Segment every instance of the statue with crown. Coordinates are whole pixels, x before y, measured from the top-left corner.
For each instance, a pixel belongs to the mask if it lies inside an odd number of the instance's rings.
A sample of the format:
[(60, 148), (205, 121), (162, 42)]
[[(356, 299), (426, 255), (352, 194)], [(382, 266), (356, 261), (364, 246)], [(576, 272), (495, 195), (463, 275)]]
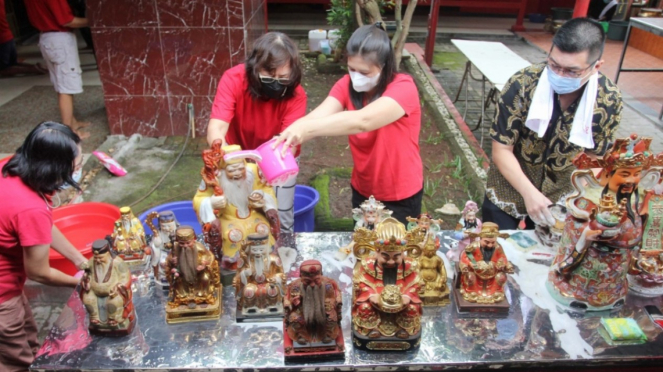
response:
[(416, 349), (419, 345), (421, 336), (422, 301), (419, 296), (421, 285), (417, 261), (405, 255), (413, 235), (407, 233), (403, 224), (393, 218), (389, 217), (377, 224), (371, 235), (375, 238), (373, 246), (375, 253), (362, 259), (355, 267), (353, 275), (353, 297), (352, 312), (353, 342), (358, 348), (373, 351), (404, 351)]
[(280, 223), (275, 195), (273, 190), (262, 177), (258, 167), (255, 163), (247, 162), (247, 158), (251, 157), (250, 152), (245, 152), (237, 145), (221, 146), (221, 140), (216, 140), (211, 148), (203, 151), (204, 166), (201, 172), (203, 179), (193, 201), (194, 208), (206, 234), (215, 227), (215, 233), (221, 236), (221, 260), (220, 265), (223, 283), (228, 284), (232, 283), (240, 257), (240, 251), (249, 234), (267, 235), (270, 249), (278, 237), (280, 230)]
[[(368, 236), (368, 232), (373, 231), (378, 223), (391, 216), (392, 211), (385, 208), (384, 204), (371, 195), (368, 199), (361, 203), (359, 208), (355, 208), (352, 210), (355, 223), (355, 233), (352, 241), (349, 245), (341, 247), (335, 255), (335, 259), (342, 262), (350, 253), (354, 253), (356, 257), (361, 258), (369, 254), (372, 250), (366, 248), (365, 244), (361, 244)], [(359, 245), (355, 244), (359, 241)]]
[[(575, 191), (567, 197), (566, 204), (568, 211), (565, 227), (546, 283), (548, 290), (557, 301), (570, 308), (581, 311), (594, 311), (609, 310), (623, 305), (629, 288), (627, 275), (634, 252), (641, 244), (643, 237), (642, 208), (641, 202), (644, 198), (644, 189), (639, 187), (642, 175), (650, 173), (654, 158), (650, 150), (651, 138), (639, 137), (635, 134), (627, 138), (618, 139), (602, 158), (594, 159), (582, 153), (573, 161), (577, 169), (570, 178)], [(602, 168), (597, 178), (591, 168)]]
[(138, 218), (136, 218), (129, 206), (120, 207), (120, 217), (115, 223), (113, 232), (111, 236), (112, 247), (119, 257), (123, 259), (126, 264), (131, 266), (146, 263), (148, 259), (147, 255), (151, 254), (151, 250), (147, 244), (144, 229)]

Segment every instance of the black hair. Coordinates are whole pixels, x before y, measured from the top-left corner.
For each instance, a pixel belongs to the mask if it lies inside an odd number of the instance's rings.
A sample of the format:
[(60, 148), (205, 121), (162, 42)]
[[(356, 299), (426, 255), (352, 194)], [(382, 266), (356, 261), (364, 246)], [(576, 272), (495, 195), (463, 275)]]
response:
[(600, 59), (603, 52), (605, 41), (605, 33), (601, 24), (594, 20), (586, 18), (575, 18), (565, 22), (556, 33), (552, 41), (553, 46), (566, 53), (576, 53), (588, 51), (588, 63), (592, 63)]
[[(370, 98), (369, 103), (381, 97), (387, 87), (393, 80), (397, 72), (395, 56), (388, 34), (382, 27), (381, 21), (373, 25), (366, 25), (359, 28), (354, 32), (348, 41), (346, 49), (348, 56), (359, 56), (366, 61), (381, 67), (381, 74), (374, 93)], [(350, 82), (349, 87), (350, 98), (355, 108), (358, 110), (364, 107), (364, 92), (357, 92)]]
[(282, 98), (286, 99), (294, 96), (295, 88), (301, 83), (302, 69), (298, 48), (291, 38), (284, 34), (279, 32), (269, 32), (255, 40), (252, 51), (245, 64), (248, 87), (250, 94), (254, 99), (268, 99), (268, 96), (264, 93), (259, 76), (260, 68), (273, 73), (279, 68), (289, 64), (291, 71), (289, 78), (289, 83)]
[(78, 146), (81, 138), (69, 127), (59, 123), (46, 121), (39, 124), (29, 133), (24, 142), (16, 151), (15, 155), (2, 168), (2, 177), (13, 176), (18, 177), (29, 187), (35, 191), (45, 194), (49, 194), (58, 190), (66, 183), (80, 191), (79, 185), (71, 178), (75, 167), (74, 163), (79, 151)]

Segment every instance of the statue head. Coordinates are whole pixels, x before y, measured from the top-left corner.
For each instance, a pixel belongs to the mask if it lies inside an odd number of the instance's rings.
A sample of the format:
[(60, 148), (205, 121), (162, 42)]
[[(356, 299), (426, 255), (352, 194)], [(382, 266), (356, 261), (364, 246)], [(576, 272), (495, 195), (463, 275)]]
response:
[(423, 230), (427, 232), (430, 227), (432, 222), (432, 216), (427, 213), (423, 213), (418, 216), (417, 221), (417, 226)]
[(104, 264), (111, 260), (112, 258), (110, 251), (110, 246), (108, 240), (104, 239), (98, 239), (93, 242), (92, 246), (93, 256), (93, 260), (95, 264), (98, 263)]
[(121, 218), (122, 221), (125, 222), (130, 222), (133, 217), (134, 217), (132, 211), (130, 207), (126, 206), (120, 208)]
[(377, 224), (379, 221), (379, 217), (384, 209), (384, 204), (376, 200), (374, 196), (371, 195), (367, 200), (360, 204), (361, 213), (366, 224)]
[(465, 220), (466, 221), (472, 223), (475, 221), (476, 217), (476, 213), (477, 213), (479, 209), (477, 203), (471, 200), (470, 200), (468, 201), (467, 201), (463, 210), (462, 211), (462, 215)]
[(496, 223), (490, 222), (485, 222), (482, 226), (480, 233), (470, 233), (469, 236), (472, 239), (480, 238), (480, 246), (484, 249), (493, 250), (497, 245), (497, 237), (505, 238), (509, 238), (509, 234), (504, 233), (500, 233), (499, 227)]
[[(242, 149), (239, 145), (227, 145), (222, 148), (225, 155), (220, 168), (224, 170), (225, 177), (229, 180), (233, 180), (235, 181), (244, 179), (246, 175), (246, 164), (245, 157), (238, 155)], [(227, 160), (226, 157), (230, 157)]]
[(321, 263), (317, 260), (305, 260), (300, 266), (300, 278), (304, 288), (320, 286), (322, 279), (322, 268)]
[(429, 235), (427, 238), (423, 248), (423, 252), (424, 256), (429, 257), (429, 258), (435, 256), (440, 246), (439, 238), (438, 238), (434, 235)]
[(405, 237), (406, 233), (404, 225), (394, 218), (390, 217), (379, 223), (376, 228), (376, 232), (378, 239), (373, 243), (376, 251), (376, 263), (381, 268), (396, 268), (403, 263), (403, 253), (406, 247), (407, 241)]
[(176, 233), (176, 240), (180, 247), (189, 249), (195, 247), (196, 240), (196, 236), (195, 231), (191, 226), (184, 225), (177, 228)]
[(247, 244), (249, 248), (249, 256), (256, 258), (262, 258), (266, 257), (269, 253), (269, 237), (267, 234), (254, 233), (247, 235)]
[(170, 236), (174, 236), (177, 228), (177, 223), (174, 212), (170, 211), (164, 211), (159, 213), (158, 219), (159, 223), (159, 228), (161, 232)]

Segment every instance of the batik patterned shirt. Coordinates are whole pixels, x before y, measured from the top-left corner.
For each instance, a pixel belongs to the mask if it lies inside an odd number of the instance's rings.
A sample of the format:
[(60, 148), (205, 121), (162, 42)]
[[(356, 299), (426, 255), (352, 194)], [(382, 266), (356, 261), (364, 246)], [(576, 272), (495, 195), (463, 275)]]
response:
[[(575, 156), (584, 151), (600, 156), (604, 154), (613, 140), (615, 132), (621, 119), (622, 102), (620, 90), (610, 79), (599, 73), (597, 98), (594, 109), (592, 129), (593, 140), (595, 145), (594, 149), (586, 149), (569, 141), (570, 134), (575, 112), (581, 98), (579, 98), (560, 114), (554, 124), (550, 123), (546, 136), (539, 138), (537, 133), (526, 127), (525, 123), (533, 97), (545, 64), (535, 64), (516, 73), (509, 80), (500, 95), (495, 118), (490, 133), (492, 139), (504, 145), (514, 146), (513, 152), (526, 177), (549, 199), (554, 203), (560, 201), (564, 195), (571, 191), (570, 176), (575, 169), (572, 162)], [(515, 218), (523, 218), (527, 215), (525, 203), (521, 195), (503, 176), (491, 159), (486, 190), (487, 197), (502, 210)]]

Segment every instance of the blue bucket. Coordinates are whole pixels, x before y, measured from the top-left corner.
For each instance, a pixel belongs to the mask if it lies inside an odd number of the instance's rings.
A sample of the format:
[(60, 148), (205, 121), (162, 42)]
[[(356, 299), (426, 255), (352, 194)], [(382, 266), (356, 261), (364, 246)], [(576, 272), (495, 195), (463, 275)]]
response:
[(178, 201), (174, 202), (163, 204), (148, 210), (139, 216), (139, 219), (143, 226), (147, 234), (152, 234), (151, 229), (145, 224), (145, 220), (150, 212), (155, 212), (171, 211), (175, 214), (176, 218), (180, 225), (188, 225), (194, 228), (197, 235), (202, 233), (202, 229), (194, 209), (193, 208), (193, 201)]
[(315, 227), (314, 214), (314, 207), (318, 202), (320, 197), (318, 191), (311, 187), (302, 185), (295, 185), (294, 208), (294, 232), (313, 232)]

